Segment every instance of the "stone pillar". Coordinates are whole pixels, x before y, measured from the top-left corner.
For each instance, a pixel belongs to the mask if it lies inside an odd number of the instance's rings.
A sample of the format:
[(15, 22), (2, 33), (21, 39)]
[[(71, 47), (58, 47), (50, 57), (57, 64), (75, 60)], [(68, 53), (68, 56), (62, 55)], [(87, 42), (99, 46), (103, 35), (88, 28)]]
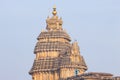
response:
[(44, 72), (42, 72), (42, 80), (44, 80)]
[(70, 76), (72, 76), (72, 71), (70, 67)]
[(46, 75), (45, 80), (49, 80), (48, 77), (48, 72), (45, 72), (45, 77)]
[(47, 77), (46, 72), (43, 72), (43, 80), (46, 80)]
[(51, 74), (51, 80), (54, 80), (54, 75), (52, 71)]
[(37, 80), (39, 80), (39, 73), (37, 73)]
[(41, 80), (43, 80), (43, 72), (41, 72)]
[(49, 80), (51, 80), (51, 72), (49, 72)]
[(36, 80), (36, 75), (33, 75), (33, 80)]
[(65, 78), (66, 74), (65, 75), (66, 71), (65, 68), (64, 70), (63, 68), (63, 78)]
[(32, 80), (35, 80), (35, 76), (33, 74), (32, 76)]
[(41, 80), (41, 72), (39, 72), (39, 79)]
[(55, 70), (55, 80), (57, 80), (57, 72)]
[(70, 77), (70, 67), (68, 70), (68, 77)]
[(72, 69), (72, 76), (74, 76), (74, 69)]
[(61, 69), (61, 78), (63, 78), (63, 73), (64, 75), (63, 69)]
[(37, 80), (37, 72), (35, 75), (35, 80)]
[(40, 75), (40, 80), (42, 80), (41, 77), (41, 71), (39, 75)]

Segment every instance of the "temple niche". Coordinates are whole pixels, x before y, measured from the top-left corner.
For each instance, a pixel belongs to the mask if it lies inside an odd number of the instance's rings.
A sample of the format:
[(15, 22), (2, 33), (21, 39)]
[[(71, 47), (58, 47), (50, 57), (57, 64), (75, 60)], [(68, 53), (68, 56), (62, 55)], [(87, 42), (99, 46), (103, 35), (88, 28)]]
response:
[[(46, 30), (42, 31), (41, 32), (37, 38), (38, 41), (37, 42), (35, 46), (34, 53), (36, 56), (34, 60), (33, 65), (29, 73), (32, 77), (32, 80), (98, 80), (96, 79), (102, 80), (97, 77), (101, 77), (105, 80), (109, 80), (114, 79), (110, 76), (112, 76), (112, 74), (92, 73), (86, 73), (84, 72), (88, 69), (83, 57), (80, 53), (80, 48), (78, 45), (77, 41), (73, 42), (71, 42), (71, 38), (67, 32), (62, 28), (62, 24), (63, 24), (62, 18), (59, 18), (57, 15), (56, 7), (54, 7), (52, 12), (53, 16), (46, 19)], [(120, 80), (119, 77), (115, 77), (114, 80)], [(104, 78), (105, 76), (105, 79)]]

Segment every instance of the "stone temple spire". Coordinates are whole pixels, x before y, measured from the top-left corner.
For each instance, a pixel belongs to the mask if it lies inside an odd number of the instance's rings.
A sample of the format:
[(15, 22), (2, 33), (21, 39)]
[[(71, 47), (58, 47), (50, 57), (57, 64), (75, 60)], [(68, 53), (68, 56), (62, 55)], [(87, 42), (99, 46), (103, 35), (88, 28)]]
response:
[(79, 72), (78, 74), (80, 74), (84, 73), (87, 69), (87, 67), (84, 61), (82, 60), (84, 60), (80, 54), (79, 53), (79, 48), (77, 42), (71, 44), (71, 39), (68, 33), (62, 29), (62, 23), (63, 23), (61, 18), (58, 18), (56, 8), (54, 7), (52, 12), (53, 16), (49, 18), (49, 16), (46, 21), (47, 26), (46, 28), (47, 30), (41, 32), (38, 37), (37, 40), (38, 40), (35, 46), (34, 53), (36, 56), (34, 60), (33, 65), (29, 73), (31, 76), (32, 74), (32, 80), (66, 80), (68, 76), (69, 77), (74, 76), (75, 69), (76, 70), (80, 71)]
[(54, 15), (50, 18), (48, 17), (46, 21), (47, 25), (46, 29), (50, 31), (63, 30), (62, 27), (63, 22), (61, 18), (58, 18), (57, 14), (56, 7), (53, 7), (53, 12), (51, 13)]

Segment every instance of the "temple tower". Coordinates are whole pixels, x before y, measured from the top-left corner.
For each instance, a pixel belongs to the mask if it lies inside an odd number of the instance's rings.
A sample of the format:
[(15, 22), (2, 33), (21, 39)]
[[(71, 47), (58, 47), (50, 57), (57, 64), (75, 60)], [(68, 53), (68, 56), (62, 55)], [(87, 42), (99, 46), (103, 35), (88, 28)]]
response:
[(54, 7), (52, 12), (53, 16), (49, 18), (49, 17), (47, 18), (46, 23), (47, 24), (46, 29), (45, 31), (41, 31), (41, 32), (37, 39), (39, 41), (36, 44), (34, 51), (34, 53), (36, 56), (32, 67), (29, 73), (31, 76), (32, 74), (32, 80), (66, 80), (67, 77), (70, 77), (75, 75), (76, 70), (77, 70), (77, 74), (81, 74), (85, 72), (87, 69), (87, 67), (83, 58), (80, 54), (80, 49), (77, 42), (76, 41), (72, 43), (71, 44), (71, 39), (70, 37), (62, 27), (63, 22), (61, 18), (58, 18), (56, 8)]

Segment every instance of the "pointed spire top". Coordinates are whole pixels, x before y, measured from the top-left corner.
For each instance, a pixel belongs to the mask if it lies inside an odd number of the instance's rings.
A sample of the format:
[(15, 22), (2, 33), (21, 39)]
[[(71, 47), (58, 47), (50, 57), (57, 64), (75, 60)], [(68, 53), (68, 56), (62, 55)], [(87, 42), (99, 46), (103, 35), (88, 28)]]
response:
[(52, 14), (53, 14), (55, 17), (57, 13), (56, 9), (56, 5), (55, 7), (54, 5)]
[(62, 27), (62, 25), (63, 23), (61, 18), (58, 18), (56, 8), (54, 5), (53, 9), (53, 13), (52, 11), (53, 16), (50, 18), (48, 17), (46, 21), (47, 25), (46, 29), (49, 30), (63, 30)]

